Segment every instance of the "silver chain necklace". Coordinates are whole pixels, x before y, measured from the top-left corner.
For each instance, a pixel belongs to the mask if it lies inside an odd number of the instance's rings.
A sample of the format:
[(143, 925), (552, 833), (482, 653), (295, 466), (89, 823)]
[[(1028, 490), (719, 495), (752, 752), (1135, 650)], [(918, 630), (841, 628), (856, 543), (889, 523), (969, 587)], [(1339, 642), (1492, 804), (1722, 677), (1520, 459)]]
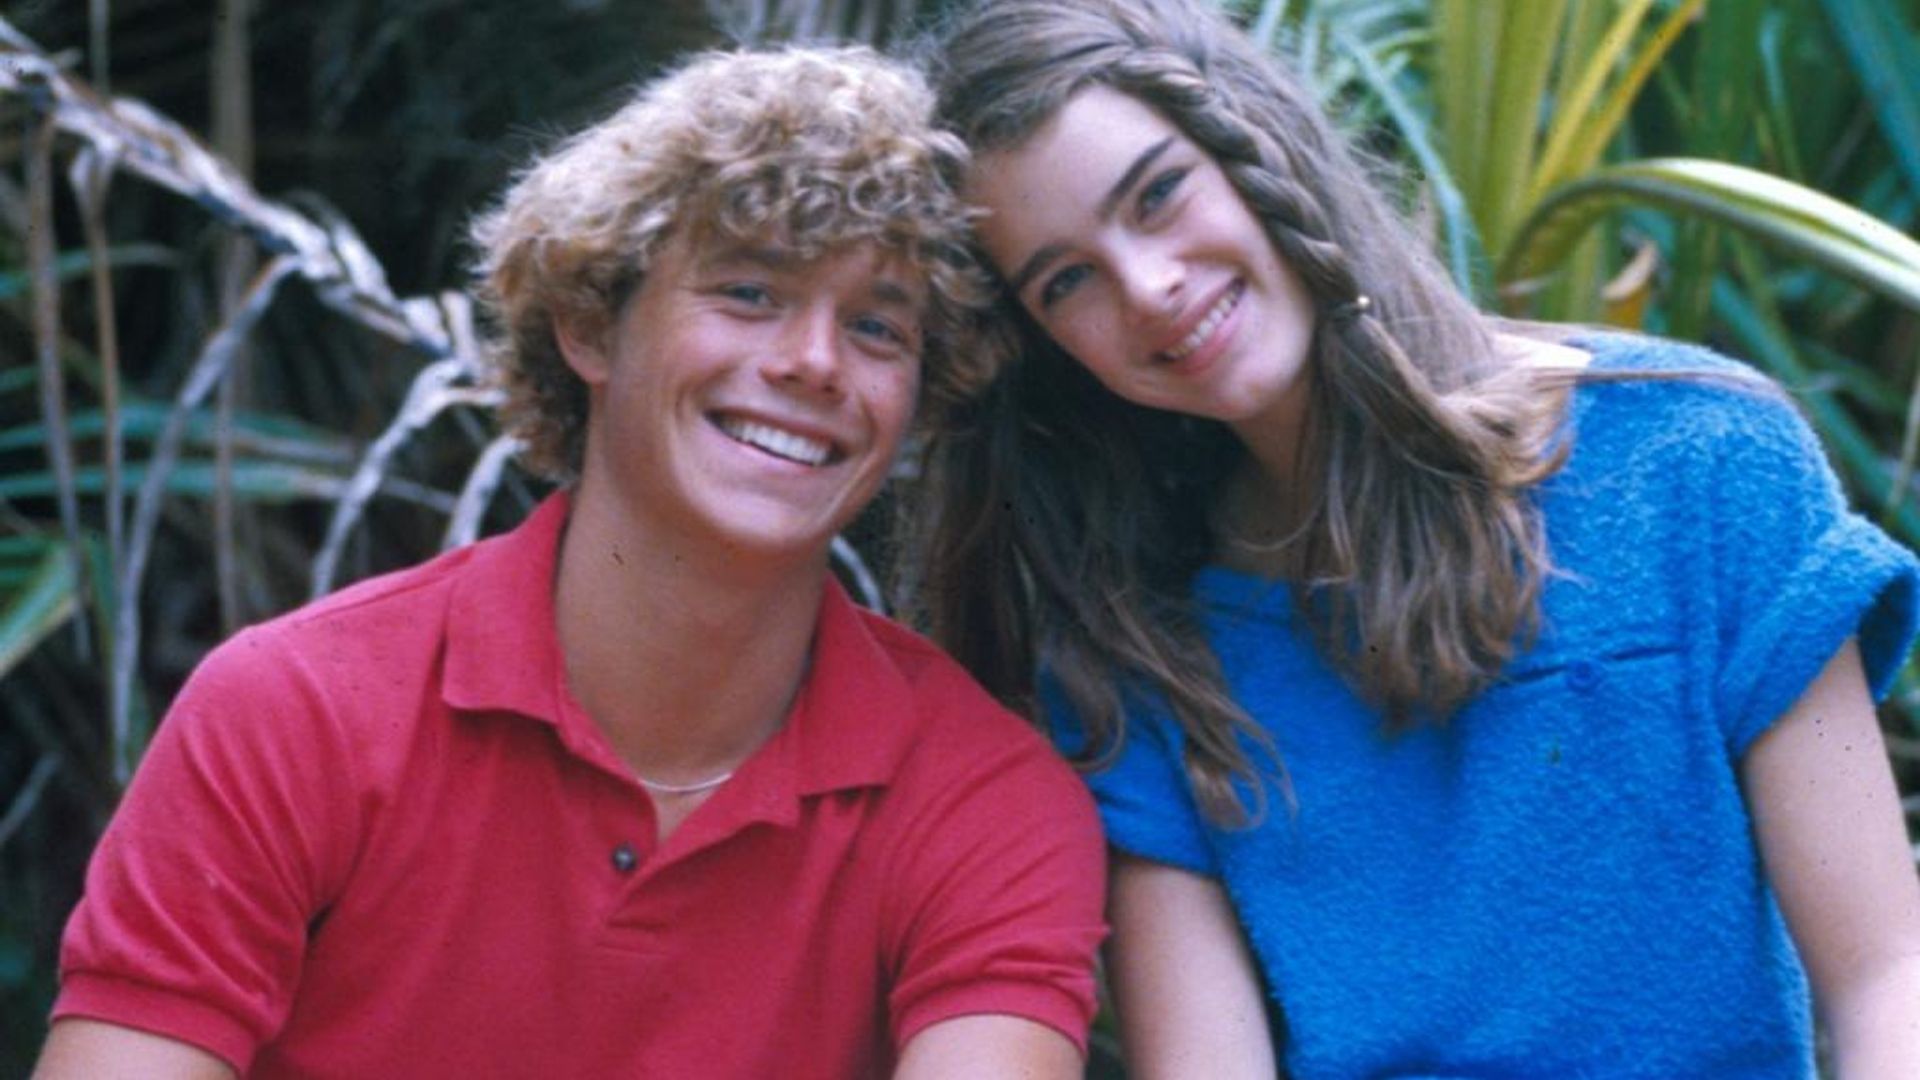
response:
[(700, 793), (716, 788), (731, 779), (735, 770), (728, 771), (710, 779), (684, 784), (673, 784), (650, 780), (636, 773), (635, 778), (642, 787), (652, 793), (679, 795)]

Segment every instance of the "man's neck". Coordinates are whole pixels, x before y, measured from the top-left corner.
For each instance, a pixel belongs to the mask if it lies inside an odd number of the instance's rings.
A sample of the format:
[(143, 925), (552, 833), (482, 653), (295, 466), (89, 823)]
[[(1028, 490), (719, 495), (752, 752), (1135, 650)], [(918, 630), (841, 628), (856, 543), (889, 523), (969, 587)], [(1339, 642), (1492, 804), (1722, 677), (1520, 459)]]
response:
[(670, 785), (697, 782), (732, 770), (780, 727), (803, 678), (827, 573), (825, 557), (778, 562), (712, 545), (674, 543), (599, 491), (578, 492), (559, 554), (554, 588), (557, 628), (572, 692), (629, 767), (638, 775)]

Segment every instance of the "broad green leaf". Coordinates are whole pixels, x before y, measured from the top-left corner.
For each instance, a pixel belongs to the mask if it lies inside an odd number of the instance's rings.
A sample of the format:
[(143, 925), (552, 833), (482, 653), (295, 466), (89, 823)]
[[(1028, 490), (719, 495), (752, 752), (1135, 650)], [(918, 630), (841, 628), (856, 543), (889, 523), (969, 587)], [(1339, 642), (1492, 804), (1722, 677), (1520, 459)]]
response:
[(22, 583), (0, 593), (0, 678), (4, 678), (21, 660), (79, 610), (74, 564), (66, 544), (51, 540), (36, 540), (33, 544), (39, 551), (26, 550), (10, 557), (26, 556), (31, 569)]
[(1480, 176), (1487, 163), (1480, 151), (1486, 140), (1485, 131), (1491, 114), (1493, 51), (1486, 47), (1489, 41), (1497, 41), (1497, 29), (1507, 4), (1477, 0), (1434, 0), (1434, 35), (1433, 94), (1442, 146), (1454, 176), (1478, 213), (1472, 194), (1482, 187)]
[(1287, 0), (1262, 0), (1258, 10), (1249, 27), (1249, 35), (1257, 45), (1264, 49), (1271, 47), (1280, 26), (1286, 18), (1288, 6)]
[[(1499, 297), (1501, 304), (1514, 314), (1524, 313), (1549, 320), (1623, 325), (1603, 296), (1609, 280), (1608, 268), (1611, 243), (1597, 229), (1562, 262), (1545, 288), (1530, 292), (1526, 297)], [(1562, 36), (1560, 61), (1556, 65), (1550, 97), (1545, 104), (1549, 111), (1541, 120), (1548, 140), (1569, 121), (1566, 105), (1586, 70), (1576, 59), (1593, 55), (1600, 47), (1618, 6), (1617, 0), (1571, 0)], [(1482, 275), (1490, 275), (1492, 269), (1482, 266)], [(1543, 164), (1535, 163), (1536, 178)]]
[(1566, 171), (1565, 161), (1574, 138), (1592, 122), (1590, 113), (1604, 83), (1633, 39), (1653, 0), (1627, 0), (1597, 43), (1589, 51), (1577, 54), (1570, 52), (1562, 62), (1563, 75), (1577, 68), (1578, 73), (1565, 93), (1555, 100), (1553, 117), (1529, 190), (1529, 202), (1533, 201)]
[[(337, 498), (345, 482), (337, 473), (279, 463), (244, 461), (233, 466), (233, 491), (240, 497), (267, 502)], [(167, 489), (177, 495), (211, 497), (215, 484), (215, 466), (209, 462), (185, 462), (176, 466), (168, 476)], [(50, 496), (56, 488), (52, 474), (41, 471), (0, 475), (0, 498), (13, 499)], [(95, 496), (104, 489), (104, 471), (96, 466), (76, 470), (76, 491)], [(143, 481), (147, 471), (144, 462), (126, 466), (123, 472), (128, 486), (137, 486)]]
[(1852, 484), (1851, 488), (1869, 505), (1888, 511), (1880, 523), (1909, 547), (1920, 546), (1920, 511), (1910, 502), (1899, 504), (1888, 498), (1892, 472), (1870, 438), (1830, 394), (1804, 392), (1816, 383), (1815, 373), (1801, 358), (1791, 335), (1778, 313), (1756, 303), (1752, 292), (1741, 289), (1725, 277), (1715, 281), (1712, 294), (1714, 312), (1720, 324), (1731, 331), (1743, 354), (1749, 356), (1793, 392)]
[(1596, 111), (1592, 108), (1606, 77), (1627, 50), (1652, 0), (1634, 0), (1618, 17), (1584, 68), (1571, 100), (1558, 104), (1547, 142), (1529, 188), (1529, 204), (1534, 203), (1554, 185), (1593, 166), (1620, 129), (1645, 82), (1706, 0), (1687, 0), (1675, 8), (1632, 58), (1631, 64)]
[(1867, 102), (1876, 112), (1881, 129), (1913, 192), (1920, 196), (1920, 32), (1900, 15), (1902, 5), (1909, 13), (1914, 10), (1911, 0), (1903, 5), (1874, 0), (1820, 0), (1863, 86)]
[(1809, 336), (1802, 326), (1801, 351), (1808, 357), (1811, 370), (1818, 372), (1820, 377), (1831, 382), (1842, 396), (1866, 414), (1876, 414), (1898, 419), (1909, 407), (1909, 393), (1894, 385), (1883, 372), (1825, 344), (1820, 336)]
[(1795, 114), (1796, 95), (1804, 88), (1790, 85), (1785, 70), (1783, 35), (1787, 33), (1789, 24), (1786, 18), (1776, 13), (1763, 24), (1761, 35), (1761, 72), (1766, 93), (1765, 124), (1761, 132), (1765, 140), (1764, 149), (1771, 149), (1774, 170), (1803, 183), (1808, 176), (1800, 152), (1799, 123)]
[(38, 374), (36, 367), (25, 365), (0, 371), (0, 395), (32, 390), (37, 384)]
[(1573, 97), (1575, 86), (1586, 70), (1573, 59), (1590, 55), (1599, 47), (1617, 5), (1617, 0), (1570, 0), (1562, 37), (1562, 58), (1556, 66), (1549, 102), (1556, 112), (1564, 108), (1564, 104)]
[[(1394, 81), (1408, 75), (1428, 52), (1434, 36), (1424, 5), (1410, 0), (1340, 0), (1297, 7), (1297, 17), (1285, 27), (1273, 49), (1285, 64), (1310, 85), (1316, 100), (1334, 108), (1343, 129), (1362, 133), (1383, 122), (1381, 101), (1366, 87), (1365, 77), (1349, 55), (1352, 49), (1363, 49), (1379, 69)], [(1409, 77), (1424, 81), (1424, 73)]]
[(1516, 223), (1527, 207), (1513, 196), (1526, 190), (1534, 168), (1539, 131), (1539, 110), (1558, 45), (1561, 22), (1566, 8), (1565, 0), (1534, 0), (1508, 5), (1498, 38), (1490, 119), (1485, 141), (1477, 150), (1487, 161), (1478, 189), (1467, 192), (1482, 237), (1491, 252), (1503, 251)]
[[(1754, 140), (1755, 116), (1761, 109), (1763, 77), (1760, 61), (1763, 20), (1762, 5), (1751, 3), (1721, 3), (1701, 27), (1691, 56), (1689, 106), (1681, 133), (1689, 156), (1720, 161), (1742, 161)], [(1690, 218), (1681, 222), (1677, 242), (1668, 252), (1673, 269), (1664, 302), (1668, 331), (1678, 337), (1693, 339), (1707, 332), (1712, 307), (1711, 284), (1724, 269), (1722, 234), (1707, 222)]]
[(1365, 47), (1336, 31), (1335, 40), (1356, 64), (1363, 82), (1381, 102), (1423, 171), (1441, 219), (1445, 235), (1446, 262), (1457, 286), (1472, 296), (1482, 291), (1476, 278), (1481, 255), (1479, 237), (1472, 218), (1443, 158), (1432, 144), (1426, 122), (1398, 90), (1393, 81)]
[[(107, 261), (114, 266), (170, 266), (178, 264), (181, 260), (179, 255), (171, 249), (155, 244), (134, 244), (109, 248)], [(55, 262), (55, 277), (62, 282), (85, 277), (91, 271), (92, 259), (87, 251), (73, 251), (59, 255)], [(31, 287), (30, 275), (24, 271), (0, 271), (0, 301), (26, 295)]]
[[(279, 461), (242, 460), (233, 465), (232, 490), (239, 498), (270, 504), (307, 500), (338, 500), (346, 492), (348, 480), (332, 470)], [(177, 463), (166, 475), (166, 491), (174, 496), (211, 497), (216, 483), (216, 468), (212, 462), (199, 460)], [(380, 494), (424, 506), (442, 513), (450, 512), (455, 501), (451, 495), (434, 487), (390, 474), (378, 482)], [(54, 491), (54, 478), (46, 471), (0, 475), (0, 499), (47, 497)], [(103, 492), (104, 472), (99, 466), (76, 469), (76, 492), (92, 496)], [(129, 487), (144, 483), (148, 464), (141, 462), (127, 465), (122, 472)]]
[[(311, 462), (345, 464), (352, 459), (352, 448), (343, 437), (286, 416), (241, 412), (234, 416), (234, 439), (240, 449)], [(158, 402), (137, 400), (121, 405), (120, 415), (122, 439), (136, 443), (155, 439), (163, 429), (173, 406)], [(40, 423), (28, 423), (0, 432), (0, 451), (30, 449), (43, 445), (46, 431)], [(210, 445), (216, 436), (216, 418), (211, 409), (201, 408), (188, 415), (187, 438), (193, 444)], [(105, 417), (98, 409), (72, 414), (67, 427), (75, 440), (98, 438), (105, 428)]]
[(36, 559), (44, 549), (48, 542), (44, 537), (33, 535), (0, 536), (0, 560), (10, 560), (15, 561)]
[(1537, 276), (1558, 263), (1588, 229), (1606, 215), (1626, 205), (1647, 205), (1680, 212), (1729, 227), (1858, 282), (1920, 313), (1920, 244), (1867, 214), (1812, 189), (1742, 166), (1692, 159), (1650, 159), (1602, 169), (1552, 190), (1521, 228), (1501, 264), (1499, 279), (1505, 283)]

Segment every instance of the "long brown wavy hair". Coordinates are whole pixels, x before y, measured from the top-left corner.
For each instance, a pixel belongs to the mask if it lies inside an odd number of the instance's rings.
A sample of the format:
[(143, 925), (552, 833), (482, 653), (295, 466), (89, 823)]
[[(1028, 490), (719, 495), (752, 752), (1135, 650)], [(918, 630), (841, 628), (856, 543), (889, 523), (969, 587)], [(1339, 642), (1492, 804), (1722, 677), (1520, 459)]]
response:
[[(1494, 324), (1457, 291), (1305, 89), (1217, 12), (1193, 0), (987, 0), (950, 18), (927, 50), (941, 119), (980, 156), (1017, 147), (1082, 88), (1104, 84), (1150, 105), (1214, 158), (1320, 310), (1308, 365), (1310, 403), (1293, 479), (1309, 495), (1287, 553), (1300, 610), (1324, 654), (1394, 727), (1444, 718), (1486, 686), (1535, 627), (1548, 558), (1541, 520), (1527, 490), (1560, 467), (1566, 448), (1555, 436), (1570, 376), (1545, 374), (1495, 349)], [(1285, 779), (1270, 742), (1229, 694), (1189, 592), (1192, 575), (1221, 549), (1212, 512), (1247, 451), (1223, 424), (1132, 405), (1107, 390), (1040, 332), (1009, 294), (1003, 300), (999, 372), (983, 385), (928, 401), (931, 436), (923, 445), (917, 494), (903, 519), (916, 573), (909, 604), (926, 629), (1005, 702), (1034, 715), (1037, 657), (1071, 699), (1087, 737), (1082, 763), (1095, 768), (1123, 743), (1127, 708), (1143, 694), (1161, 694), (1186, 736), (1187, 770), (1197, 803), (1213, 821), (1244, 824), (1265, 805), (1256, 754)], [(1234, 779), (1250, 781), (1252, 808), (1235, 789)]]

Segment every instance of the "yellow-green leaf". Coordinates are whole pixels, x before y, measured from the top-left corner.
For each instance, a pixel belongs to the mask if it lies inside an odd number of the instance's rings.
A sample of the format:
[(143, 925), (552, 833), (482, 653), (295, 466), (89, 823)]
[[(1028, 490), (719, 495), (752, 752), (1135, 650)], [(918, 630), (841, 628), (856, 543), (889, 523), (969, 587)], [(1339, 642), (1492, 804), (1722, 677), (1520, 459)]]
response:
[(1720, 162), (1678, 158), (1646, 160), (1600, 169), (1552, 190), (1522, 226), (1501, 262), (1499, 280), (1506, 282), (1534, 277), (1551, 269), (1598, 219), (1624, 205), (1645, 205), (1694, 215), (1734, 229), (1886, 295), (1920, 313), (1920, 244), (1867, 213), (1809, 188), (1756, 170)]
[(1651, 5), (1653, 0), (1631, 0), (1619, 12), (1596, 47), (1587, 55), (1570, 92), (1555, 104), (1554, 119), (1528, 192), (1529, 205), (1566, 174), (1573, 143), (1595, 123), (1590, 113), (1605, 81), (1627, 49)]
[(32, 569), (18, 587), (0, 594), (0, 679), (4, 677), (43, 640), (76, 613), (79, 608), (73, 561), (65, 544), (55, 541), (48, 541), (39, 546), (36, 558), (31, 560)]

